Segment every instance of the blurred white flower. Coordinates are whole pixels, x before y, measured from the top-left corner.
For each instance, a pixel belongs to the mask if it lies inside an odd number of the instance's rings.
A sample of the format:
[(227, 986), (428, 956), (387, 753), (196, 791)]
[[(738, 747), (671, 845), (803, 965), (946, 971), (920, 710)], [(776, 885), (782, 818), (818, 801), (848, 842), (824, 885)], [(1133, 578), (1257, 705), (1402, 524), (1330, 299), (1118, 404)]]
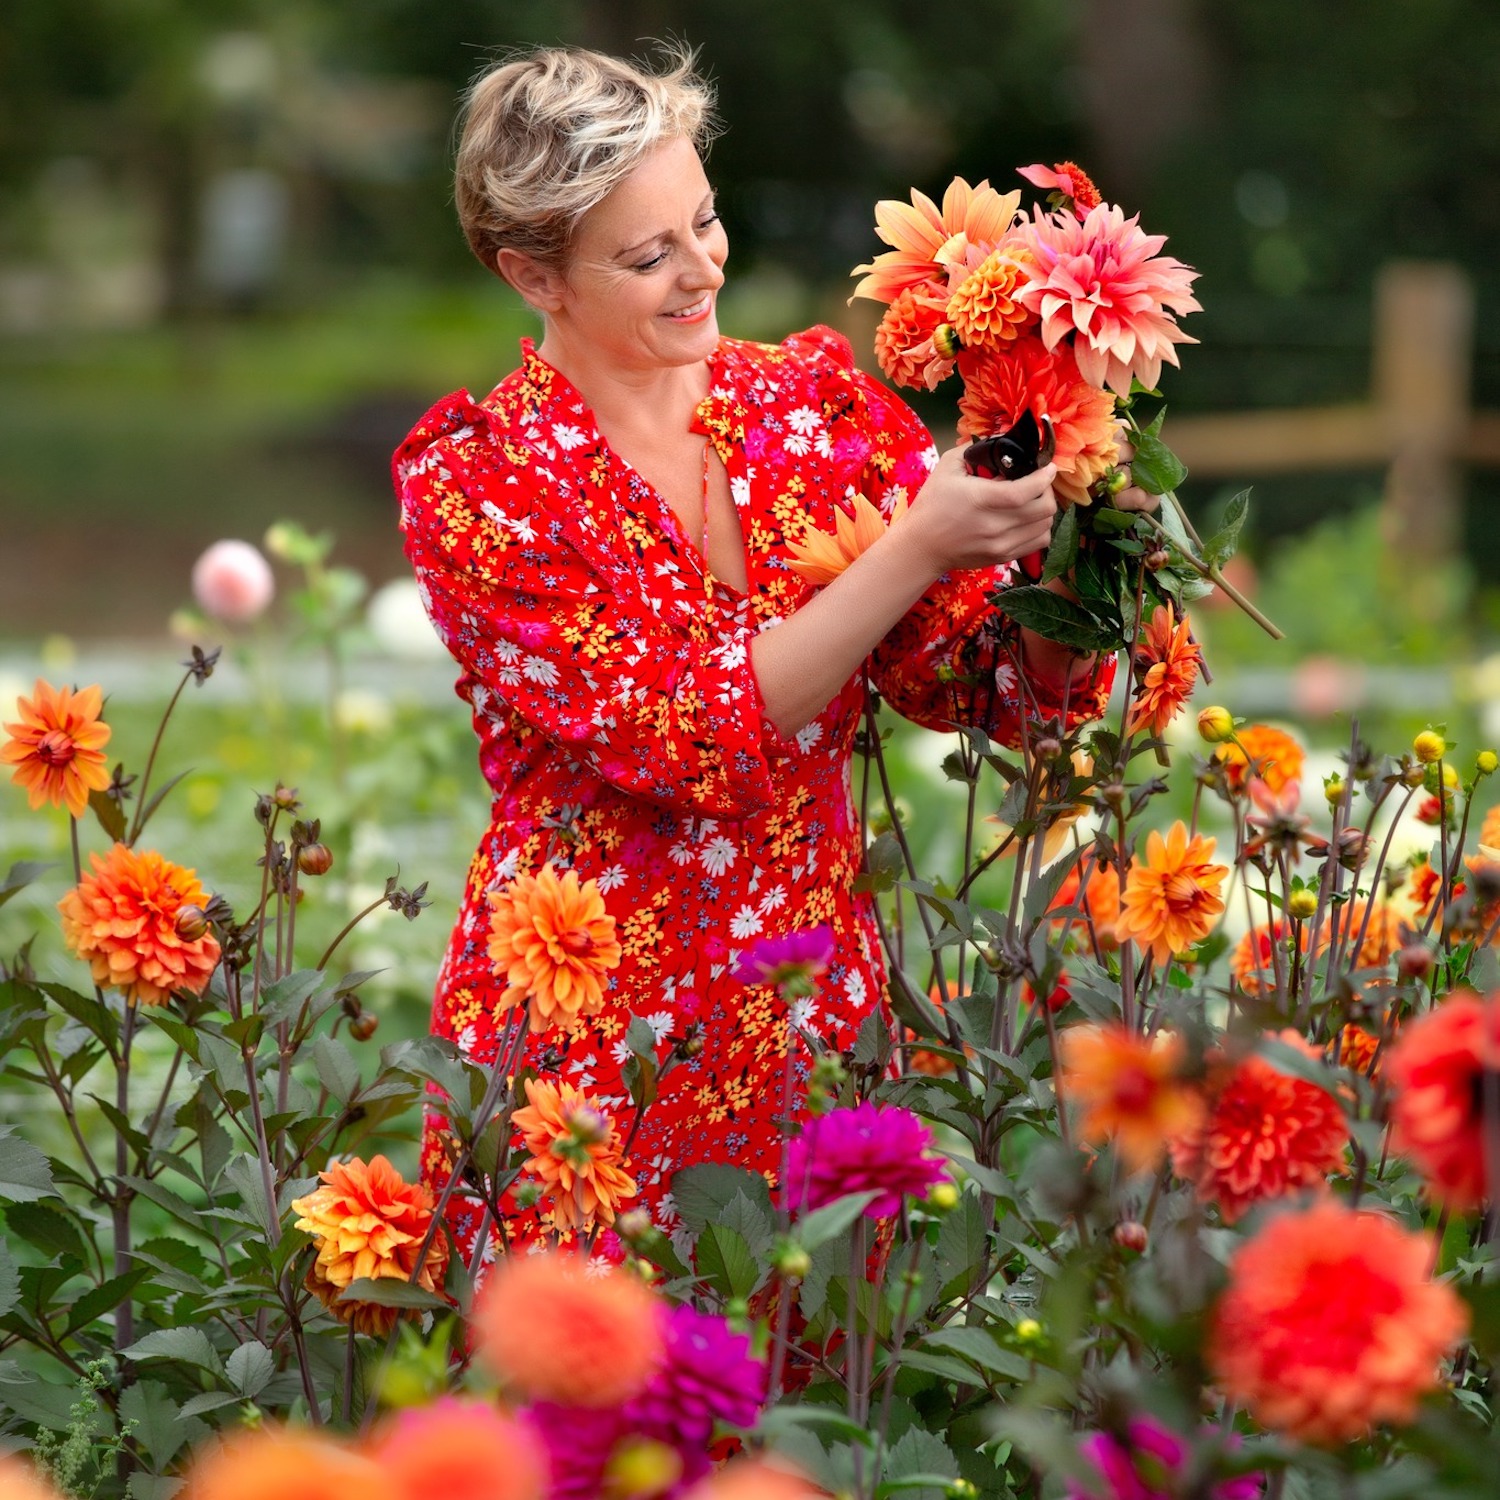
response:
[(367, 611), (367, 625), (381, 649), (397, 659), (417, 661), (443, 659), (448, 653), (436, 634), (426, 614), (416, 582), (412, 579), (398, 579), (385, 584), (372, 595)]
[(232, 624), (245, 624), (257, 618), (271, 602), (276, 590), (270, 564), (256, 547), (242, 540), (226, 539), (213, 544), (199, 558), (192, 569), (192, 592), (199, 606), (211, 616)]
[(353, 687), (344, 690), (336, 698), (333, 708), (334, 719), (339, 728), (346, 732), (376, 736), (386, 734), (394, 725), (394, 714), (390, 701), (384, 696), (368, 688)]

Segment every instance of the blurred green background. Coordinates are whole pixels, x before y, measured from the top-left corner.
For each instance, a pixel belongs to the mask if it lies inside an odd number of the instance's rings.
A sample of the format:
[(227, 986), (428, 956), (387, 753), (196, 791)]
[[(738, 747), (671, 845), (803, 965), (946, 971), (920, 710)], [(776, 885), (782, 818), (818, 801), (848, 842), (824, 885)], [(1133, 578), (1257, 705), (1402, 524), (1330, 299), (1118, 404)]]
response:
[[(773, 339), (817, 319), (841, 325), (867, 351), (875, 310), (846, 307), (849, 268), (875, 251), (872, 203), (963, 174), (1011, 188), (1016, 165), (1072, 158), (1201, 274), (1193, 346), (1163, 385), (1175, 415), (1360, 403), (1370, 392), (1375, 284), (1383, 266), (1413, 260), (1458, 266), (1474, 292), (1462, 383), (1476, 412), (1500, 409), (1500, 9), (1490, 0), (980, 0), (955, 8), (895, 0), (8, 0), (0, 9), (0, 696), (6, 708), (33, 677), (104, 682), (119, 729), (113, 750), (138, 767), (175, 674), (169, 618), (188, 598), (191, 561), (221, 536), (258, 540), (282, 517), (337, 537), (333, 558), (378, 587), (404, 575), (387, 472), (389, 452), (432, 400), (461, 385), (484, 391), (511, 368), (530, 315), (466, 255), (448, 183), (453, 112), (467, 80), (505, 48), (563, 41), (640, 55), (656, 37), (686, 38), (718, 86), (725, 129), (709, 160), (733, 245), (721, 322), (728, 333)], [(253, 841), (252, 789), (297, 780), (328, 824), (341, 862), (310, 921), (335, 926), (398, 862), (439, 900), (414, 951), (373, 929), (360, 955), (419, 1011), (486, 807), (447, 664), (422, 654), (419, 626), (363, 627), (337, 676), (308, 636), (295, 571), (280, 563), (278, 609), (255, 643), (234, 643), (241, 667), (191, 694), (167, 742), (170, 771), (198, 767), (159, 837), (195, 842), (203, 865)], [(1279, 646), (1220, 611), (1199, 618), (1221, 695), (1240, 713), (1299, 721), (1315, 744), (1347, 741), (1351, 713), (1384, 735), (1445, 718), (1466, 751), (1500, 732), (1498, 469), (1461, 463), (1457, 540), (1421, 566), (1383, 542), (1379, 460), (1309, 473), (1190, 478), (1183, 497), (1205, 521), (1242, 482), (1256, 481), (1241, 578), (1289, 635)], [(9, 854), (66, 857), (62, 820), (27, 817), (10, 791), (0, 809)], [(51, 890), (5, 909), (0, 946), (12, 948)], [(936, 431), (951, 431), (954, 396), (946, 391), (922, 405)], [(342, 718), (343, 768), (329, 752), (330, 719)], [(910, 762), (935, 768), (942, 750), (913, 750)], [(224, 889), (239, 876), (204, 869)]]

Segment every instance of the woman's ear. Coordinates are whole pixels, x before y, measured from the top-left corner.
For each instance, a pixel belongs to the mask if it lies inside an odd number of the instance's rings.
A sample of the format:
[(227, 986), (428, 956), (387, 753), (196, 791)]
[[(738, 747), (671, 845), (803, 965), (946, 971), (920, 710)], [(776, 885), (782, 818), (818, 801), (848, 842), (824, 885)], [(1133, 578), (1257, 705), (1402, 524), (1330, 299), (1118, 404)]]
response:
[(496, 270), (503, 279), (514, 288), (527, 303), (540, 312), (557, 312), (562, 305), (565, 289), (565, 282), (560, 272), (539, 262), (524, 252), (503, 246), (496, 251)]

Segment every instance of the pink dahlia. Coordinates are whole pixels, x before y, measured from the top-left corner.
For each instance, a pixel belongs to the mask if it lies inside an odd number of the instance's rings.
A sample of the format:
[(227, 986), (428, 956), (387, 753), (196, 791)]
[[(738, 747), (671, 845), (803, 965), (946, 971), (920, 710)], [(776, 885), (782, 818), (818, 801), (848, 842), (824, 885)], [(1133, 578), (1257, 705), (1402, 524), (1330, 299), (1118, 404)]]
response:
[[(1141, 1416), (1128, 1422), (1123, 1436), (1104, 1432), (1093, 1433), (1080, 1444), (1080, 1450), (1098, 1474), (1081, 1488), (1072, 1480), (1065, 1500), (1171, 1500), (1184, 1493), (1185, 1467), (1190, 1452), (1188, 1443), (1179, 1435), (1153, 1419)], [(1205, 1500), (1256, 1500), (1262, 1491), (1262, 1475), (1249, 1473), (1222, 1480), (1205, 1489), (1195, 1489), (1192, 1493), (1205, 1495)]]
[(880, 1218), (899, 1212), (903, 1195), (923, 1195), (935, 1183), (948, 1177), (946, 1163), (927, 1154), (932, 1146), (932, 1133), (908, 1110), (865, 1103), (851, 1109), (838, 1109), (809, 1122), (802, 1135), (791, 1142), (787, 1169), (791, 1209), (812, 1211), (848, 1194), (877, 1189), (879, 1195), (863, 1210), (865, 1217)]
[(1163, 361), (1178, 365), (1174, 344), (1197, 342), (1179, 329), (1174, 316), (1202, 309), (1189, 290), (1197, 272), (1171, 257), (1157, 255), (1166, 237), (1143, 233), (1135, 216), (1127, 220), (1118, 206), (1099, 204), (1081, 220), (1073, 213), (1038, 214), (1020, 235), (1036, 260), (1018, 300), (1041, 319), (1042, 339), (1049, 350), (1071, 335), (1079, 369), (1091, 385), (1128, 396), (1133, 377), (1148, 389), (1157, 386)]
[(734, 978), (747, 985), (771, 984), (780, 987), (795, 985), (805, 988), (827, 967), (833, 956), (834, 942), (832, 929), (824, 923), (816, 927), (763, 937), (745, 951), (734, 968)]

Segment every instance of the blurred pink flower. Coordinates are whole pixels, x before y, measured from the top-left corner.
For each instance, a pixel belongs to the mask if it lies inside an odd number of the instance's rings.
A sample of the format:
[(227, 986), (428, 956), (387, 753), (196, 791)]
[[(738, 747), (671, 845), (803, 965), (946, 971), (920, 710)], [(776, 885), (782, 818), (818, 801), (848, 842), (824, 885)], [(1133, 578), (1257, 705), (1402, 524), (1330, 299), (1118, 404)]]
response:
[(1197, 342), (1179, 329), (1173, 315), (1202, 310), (1189, 290), (1198, 273), (1172, 257), (1158, 255), (1166, 237), (1143, 233), (1136, 216), (1127, 220), (1118, 206), (1099, 204), (1082, 219), (1067, 211), (1038, 216), (1021, 230), (1021, 237), (1036, 259), (1027, 285), (1019, 292), (1019, 300), (1041, 318), (1043, 341), (1049, 350), (1071, 334), (1079, 369), (1091, 385), (1128, 396), (1133, 377), (1148, 389), (1157, 386), (1163, 361), (1178, 365), (1174, 344)]
[(192, 570), (192, 590), (198, 605), (211, 616), (231, 624), (244, 624), (254, 620), (266, 609), (274, 596), (275, 584), (269, 563), (256, 547), (242, 540), (226, 539), (213, 544), (199, 557)]

